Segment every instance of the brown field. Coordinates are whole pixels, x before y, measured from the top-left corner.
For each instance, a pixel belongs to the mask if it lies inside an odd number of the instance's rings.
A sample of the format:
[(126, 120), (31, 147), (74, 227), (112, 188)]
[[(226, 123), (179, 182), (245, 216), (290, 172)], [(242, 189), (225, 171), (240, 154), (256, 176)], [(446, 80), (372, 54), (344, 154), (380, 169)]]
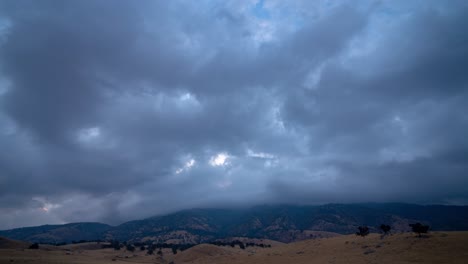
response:
[(116, 251), (112, 249), (95, 249), (100, 247), (94, 243), (89, 243), (57, 247), (51, 246), (43, 246), (38, 250), (24, 249), (24, 245), (20, 242), (9, 242), (3, 241), (4, 246), (0, 251), (0, 263), (124, 263), (168, 263), (172, 262), (176, 264), (185, 263), (259, 263), (297, 264), (306, 263), (401, 263), (468, 263), (468, 232), (432, 232), (427, 237), (419, 238), (409, 233), (396, 234), (382, 238), (377, 234), (372, 234), (364, 238), (351, 235), (309, 240), (287, 244), (276, 243), (270, 248), (248, 247), (245, 251), (239, 248), (221, 247), (204, 244), (196, 246), (183, 252), (173, 255), (169, 249), (163, 250), (163, 257), (146, 255), (144, 251), (137, 250), (133, 253), (124, 250)]

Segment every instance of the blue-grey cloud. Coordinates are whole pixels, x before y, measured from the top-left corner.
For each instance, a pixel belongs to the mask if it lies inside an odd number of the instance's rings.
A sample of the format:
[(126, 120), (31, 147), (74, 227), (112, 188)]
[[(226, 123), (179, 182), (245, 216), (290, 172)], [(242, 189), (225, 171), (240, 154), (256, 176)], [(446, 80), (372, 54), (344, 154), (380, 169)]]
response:
[(163, 2), (145, 1), (25, 1), (0, 1), (0, 213), (0, 228), (77, 221), (101, 221), (115, 223), (191, 207), (247, 205), (261, 203), (305, 203), (395, 201), (426, 203), (467, 203), (467, 118), (468, 78), (465, 72), (468, 62), (467, 6), (464, 1), (438, 2), (377, 1), (358, 4), (346, 1), (289, 1), (242, 1)]

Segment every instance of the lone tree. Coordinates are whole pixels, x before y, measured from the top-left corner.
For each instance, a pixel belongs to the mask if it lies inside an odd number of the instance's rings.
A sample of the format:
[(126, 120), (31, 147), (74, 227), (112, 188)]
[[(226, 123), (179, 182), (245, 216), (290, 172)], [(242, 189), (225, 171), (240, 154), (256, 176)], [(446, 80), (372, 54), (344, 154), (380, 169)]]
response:
[(359, 226), (358, 229), (360, 231), (356, 232), (356, 236), (357, 235), (364, 237), (368, 235), (369, 233), (369, 228), (366, 226)]
[(428, 225), (424, 225), (420, 223), (415, 223), (417, 224), (409, 224), (409, 225), (412, 229), (413, 232), (418, 234), (420, 238), (422, 233), (427, 233), (429, 229), (429, 227)]
[(37, 243), (33, 243), (35, 244), (31, 244), (29, 247), (29, 249), (39, 249), (39, 244)]
[(110, 245), (104, 245), (102, 246), (107, 248), (108, 247), (115, 249), (113, 250), (120, 250), (121, 248), (121, 243), (119, 241), (115, 240), (111, 240), (110, 243)]
[(389, 225), (382, 224), (380, 227), (380, 229), (384, 232), (384, 236), (385, 234), (386, 236), (391, 229), (391, 226)]
[(135, 251), (135, 247), (133, 245), (129, 244), (128, 243), (126, 247), (127, 251), (134, 252)]

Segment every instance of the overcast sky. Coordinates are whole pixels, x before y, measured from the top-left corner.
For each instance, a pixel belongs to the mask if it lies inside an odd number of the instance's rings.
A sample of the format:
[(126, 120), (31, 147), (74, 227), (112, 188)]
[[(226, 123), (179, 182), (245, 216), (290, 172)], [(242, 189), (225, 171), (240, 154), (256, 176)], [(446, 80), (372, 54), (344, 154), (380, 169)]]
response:
[(0, 229), (24, 226), (82, 221), (99, 221), (112, 224), (193, 207), (246, 206), (269, 203), (311, 204), (365, 202), (391, 202), (468, 204), (468, 1), (412, 1), (294, 1), (264, 0), (142, 1), (88, 0), (72, 1), (0, 0)]

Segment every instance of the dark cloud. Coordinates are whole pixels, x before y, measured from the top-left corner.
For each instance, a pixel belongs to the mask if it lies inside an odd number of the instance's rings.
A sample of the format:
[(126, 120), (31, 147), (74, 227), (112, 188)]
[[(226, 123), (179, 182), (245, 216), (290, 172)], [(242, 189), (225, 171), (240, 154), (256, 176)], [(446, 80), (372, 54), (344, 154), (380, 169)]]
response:
[(468, 78), (465, 73), (468, 61), (467, 6), (463, 1), (440, 4), (437, 0), (409, 4), (405, 2), (359, 4), (337, 1), (332, 5), (320, 2), (296, 1), (287, 4), (272, 0), (265, 1), (262, 15), (254, 9), (255, 1), (208, 1), (204, 3), (137, 1), (0, 1), (0, 212), (7, 217), (0, 219), (0, 228), (77, 221), (101, 221), (113, 223), (191, 207), (245, 205), (260, 203), (306, 203), (392, 201), (427, 203), (467, 203), (467, 116)]

